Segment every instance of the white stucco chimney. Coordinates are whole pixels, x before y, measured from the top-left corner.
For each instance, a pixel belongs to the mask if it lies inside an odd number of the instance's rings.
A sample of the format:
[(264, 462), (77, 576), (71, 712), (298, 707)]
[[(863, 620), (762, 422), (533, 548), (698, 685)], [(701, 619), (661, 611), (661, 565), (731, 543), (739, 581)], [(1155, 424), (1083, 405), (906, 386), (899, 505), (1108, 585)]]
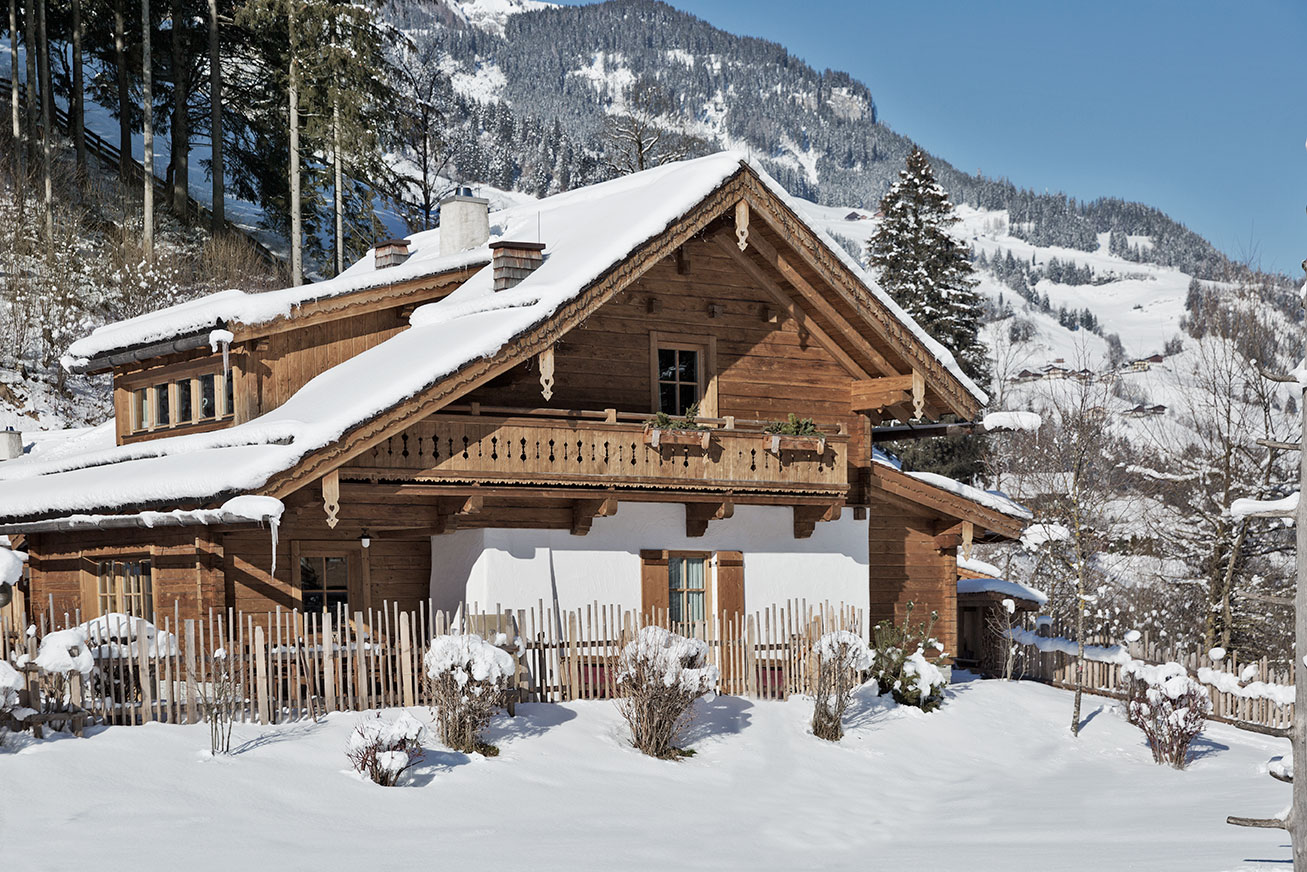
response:
[(444, 256), (479, 247), (489, 240), (488, 199), (471, 196), (471, 188), (460, 187), (455, 194), (440, 201), (440, 254)]
[(14, 459), (23, 456), (23, 441), (21, 432), (13, 430), (11, 426), (0, 433), (0, 461)]

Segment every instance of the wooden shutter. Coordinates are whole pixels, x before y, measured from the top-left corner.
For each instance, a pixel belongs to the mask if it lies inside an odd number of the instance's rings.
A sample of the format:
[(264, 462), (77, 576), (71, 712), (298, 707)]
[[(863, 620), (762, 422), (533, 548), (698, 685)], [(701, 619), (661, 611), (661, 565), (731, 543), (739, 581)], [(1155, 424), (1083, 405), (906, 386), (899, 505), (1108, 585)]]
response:
[(668, 551), (642, 550), (640, 554), (641, 558), (641, 596), (642, 614), (646, 620), (652, 620), (655, 616), (655, 609), (659, 615), (664, 615), (669, 607), (669, 584)]
[(79, 559), (80, 573), (80, 590), (81, 610), (82, 618), (86, 620), (100, 616), (98, 589), (98, 561), (84, 556)]
[(717, 555), (717, 613), (723, 621), (734, 620), (744, 613), (744, 564), (742, 551), (719, 551)]

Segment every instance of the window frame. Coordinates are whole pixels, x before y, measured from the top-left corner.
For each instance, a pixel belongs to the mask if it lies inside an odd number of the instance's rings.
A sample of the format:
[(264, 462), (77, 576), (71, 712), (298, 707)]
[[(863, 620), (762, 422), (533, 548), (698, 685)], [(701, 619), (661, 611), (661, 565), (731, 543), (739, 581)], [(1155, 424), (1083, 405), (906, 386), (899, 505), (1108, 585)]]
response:
[[(228, 368), (226, 379), (220, 361), (206, 359), (186, 366), (169, 367), (149, 373), (137, 373), (124, 379), (120, 386), (125, 391), (129, 406), (127, 418), (128, 429), (124, 435), (131, 436), (186, 431), (234, 422), (235, 390), (235, 368)], [(201, 379), (207, 376), (213, 379), (213, 416), (201, 418)], [(190, 391), (191, 418), (182, 422), (178, 417), (181, 406), (180, 394)], [(166, 388), (168, 424), (160, 424), (164, 390)], [(231, 387), (230, 399), (227, 388), (229, 383)], [(140, 402), (144, 391), (144, 405)]]
[(659, 350), (698, 351), (699, 361), (697, 376), (699, 391), (698, 416), (704, 418), (718, 418), (717, 352), (715, 335), (676, 333), (659, 331), (650, 331), (650, 369), (651, 409), (655, 414), (661, 410)]
[[(669, 551), (667, 555), (667, 580), (668, 614), (669, 623), (684, 625), (711, 621), (715, 618), (713, 589), (715, 582), (715, 565), (714, 552), (686, 551)], [(681, 595), (682, 616), (686, 613), (689, 601), (688, 593), (702, 591), (703, 601), (702, 617), (697, 619), (682, 617), (678, 622), (672, 618), (673, 610), (672, 606), (673, 596), (677, 591), (672, 586), (673, 581), (672, 564), (676, 561), (692, 561), (700, 561), (703, 566), (702, 589), (683, 587), (679, 589)]]
[(361, 612), (366, 614), (370, 611), (367, 550), (355, 543), (341, 543), (325, 541), (312, 541), (296, 540), (291, 543), (291, 590), (295, 609), (304, 612), (304, 592), (301, 565), (301, 558), (345, 558), (347, 575), (345, 612), (347, 619), (352, 620), (355, 613)]
[[(142, 618), (151, 623), (155, 623), (155, 562), (152, 554), (106, 554), (89, 556), (94, 583), (94, 604), (97, 617), (113, 612)], [(147, 564), (142, 568), (138, 568), (136, 577), (142, 580), (135, 592), (129, 592), (127, 582), (129, 575), (125, 568), (134, 564)], [(139, 611), (133, 611), (127, 607), (128, 600), (136, 600), (140, 607)]]

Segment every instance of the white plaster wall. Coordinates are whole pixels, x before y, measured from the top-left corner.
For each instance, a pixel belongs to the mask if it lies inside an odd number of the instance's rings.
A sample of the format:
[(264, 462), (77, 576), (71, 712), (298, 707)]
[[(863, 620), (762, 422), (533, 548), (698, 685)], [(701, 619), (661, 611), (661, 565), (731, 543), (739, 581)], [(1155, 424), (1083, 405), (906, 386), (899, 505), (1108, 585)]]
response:
[(691, 539), (685, 535), (684, 507), (678, 504), (622, 502), (615, 516), (596, 519), (588, 536), (574, 536), (563, 530), (494, 529), (462, 531), (432, 538), (432, 597), (435, 608), (455, 608), (463, 591), (467, 601), (484, 609), (533, 607), (539, 602), (569, 610), (596, 602), (632, 609), (640, 608), (640, 550), (743, 551), (745, 563), (745, 610), (751, 612), (794, 599), (805, 599), (810, 605), (824, 601), (867, 609), (869, 596), (867, 521), (855, 521), (847, 509), (839, 521), (819, 523), (810, 539), (794, 539), (792, 510), (782, 507), (737, 506), (731, 520), (710, 522), (706, 536)]

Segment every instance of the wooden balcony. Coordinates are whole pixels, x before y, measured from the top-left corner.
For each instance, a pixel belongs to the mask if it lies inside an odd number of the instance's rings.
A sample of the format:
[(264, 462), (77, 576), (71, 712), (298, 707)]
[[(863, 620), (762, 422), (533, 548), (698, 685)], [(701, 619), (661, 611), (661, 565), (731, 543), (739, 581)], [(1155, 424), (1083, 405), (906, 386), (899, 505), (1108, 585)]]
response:
[(766, 422), (700, 419), (710, 430), (650, 432), (645, 424), (648, 415), (481, 408), (435, 415), (365, 452), (340, 471), (351, 480), (469, 483), (501, 485), (558, 486), (637, 490), (710, 491), (843, 498), (848, 488), (848, 435), (831, 433), (823, 437), (776, 437), (761, 430)]

